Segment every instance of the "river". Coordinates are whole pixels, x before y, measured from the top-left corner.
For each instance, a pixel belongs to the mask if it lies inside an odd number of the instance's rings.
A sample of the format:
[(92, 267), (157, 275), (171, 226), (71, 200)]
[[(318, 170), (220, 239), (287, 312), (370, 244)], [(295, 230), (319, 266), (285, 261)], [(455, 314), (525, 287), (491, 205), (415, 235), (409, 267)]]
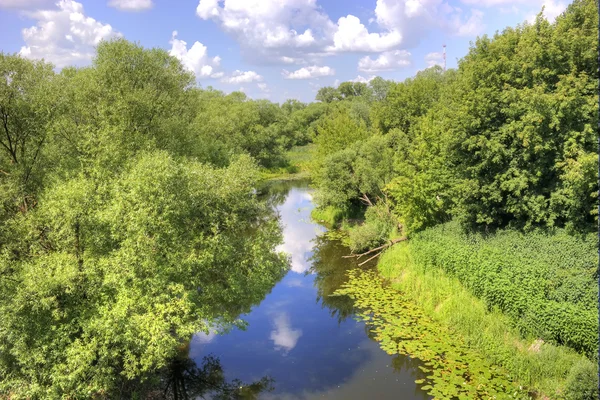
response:
[[(206, 368), (207, 360), (218, 361), (218, 372), (223, 380), (240, 386), (247, 385), (251, 393), (248, 398), (296, 400), (303, 399), (428, 399), (427, 395), (418, 388), (414, 381), (422, 376), (416, 361), (403, 356), (391, 356), (382, 351), (374, 340), (370, 339), (365, 324), (353, 320), (351, 299), (330, 296), (345, 280), (345, 271), (356, 266), (355, 261), (341, 258), (350, 251), (339, 242), (324, 237), (325, 228), (311, 221), (310, 214), (313, 207), (312, 192), (306, 181), (273, 182), (263, 191), (280, 215), (283, 228), (284, 243), (279, 248), (291, 256), (291, 269), (258, 306), (241, 318), (247, 322), (246, 330), (236, 329), (220, 335), (216, 333), (195, 335), (189, 345), (189, 356), (201, 369)], [(209, 393), (203, 393), (205, 398), (218, 397)]]

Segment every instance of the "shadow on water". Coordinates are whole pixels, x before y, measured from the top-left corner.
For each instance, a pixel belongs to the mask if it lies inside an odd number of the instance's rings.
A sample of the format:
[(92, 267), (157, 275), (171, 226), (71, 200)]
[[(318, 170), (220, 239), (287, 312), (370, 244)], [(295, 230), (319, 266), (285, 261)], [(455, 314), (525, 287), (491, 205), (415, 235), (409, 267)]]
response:
[(325, 228), (309, 220), (313, 206), (312, 194), (307, 181), (271, 182), (258, 190), (259, 196), (266, 200), (279, 216), (282, 226), (283, 244), (277, 249), (289, 255), (289, 271), (270, 291), (262, 301), (241, 317), (247, 324), (245, 329), (234, 328), (226, 334), (196, 334), (177, 358), (154, 379), (153, 397), (137, 397), (151, 399), (190, 399), (195, 398), (218, 399), (278, 399), (287, 400), (330, 399), (428, 399), (413, 381), (422, 377), (416, 361), (404, 356), (391, 356), (382, 351), (364, 323), (355, 321), (352, 299), (344, 296), (330, 296), (347, 281), (346, 272), (357, 266), (356, 260), (343, 258), (349, 251), (340, 241), (327, 239)]
[(123, 388), (120, 394), (120, 399), (170, 400), (212, 399), (217, 400), (249, 400), (258, 399), (261, 393), (268, 393), (274, 391), (274, 381), (269, 375), (255, 381), (248, 383), (235, 378), (228, 380), (219, 358), (212, 354), (205, 355), (199, 363), (189, 357), (189, 345), (180, 349), (179, 354), (165, 367), (152, 376), (142, 381), (132, 382), (127, 386)]

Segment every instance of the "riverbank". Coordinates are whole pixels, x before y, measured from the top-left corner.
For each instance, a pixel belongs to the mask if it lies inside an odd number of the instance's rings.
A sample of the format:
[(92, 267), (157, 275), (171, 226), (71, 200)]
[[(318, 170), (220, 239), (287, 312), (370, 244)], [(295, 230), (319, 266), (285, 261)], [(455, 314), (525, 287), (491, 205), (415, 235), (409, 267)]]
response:
[(315, 145), (311, 144), (294, 147), (285, 153), (288, 162), (285, 167), (269, 169), (263, 169), (261, 172), (262, 179), (266, 181), (273, 180), (293, 180), (306, 179), (310, 177), (310, 168), (316, 149)]
[[(597, 395), (597, 363), (588, 341), (596, 335), (596, 329), (585, 319), (597, 303), (586, 305), (586, 301), (597, 295), (593, 290), (593, 265), (587, 265), (594, 256), (592, 243), (560, 233), (550, 236), (535, 234), (528, 237), (510, 231), (489, 238), (459, 236), (456, 225), (446, 224), (416, 235), (408, 242), (396, 245), (384, 254), (378, 264), (380, 274), (391, 282), (391, 286), (419, 306), (424, 313), (459, 336), (469, 348), (476, 351), (492, 364), (500, 366), (509, 372), (515, 381), (540, 394), (540, 398), (575, 399), (595, 399)], [(574, 258), (578, 251), (589, 256), (579, 260)], [(569, 344), (579, 350), (555, 344), (551, 342)]]

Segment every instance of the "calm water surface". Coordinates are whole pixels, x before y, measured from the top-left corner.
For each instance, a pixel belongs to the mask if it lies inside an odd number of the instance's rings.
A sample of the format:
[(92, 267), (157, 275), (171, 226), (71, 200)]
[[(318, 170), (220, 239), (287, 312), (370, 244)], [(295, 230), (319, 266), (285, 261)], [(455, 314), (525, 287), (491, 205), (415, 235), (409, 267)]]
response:
[(284, 242), (280, 248), (291, 256), (291, 269), (258, 306), (254, 307), (250, 313), (242, 317), (249, 324), (245, 330), (235, 329), (226, 334), (197, 334), (189, 345), (189, 357), (200, 366), (206, 356), (216, 357), (220, 362), (220, 367), (226, 381), (240, 380), (245, 384), (269, 377), (271, 391), (257, 390), (259, 399), (428, 399), (413, 381), (421, 377), (417, 362), (405, 357), (387, 355), (370, 336), (364, 323), (355, 321), (352, 314), (352, 301), (346, 297), (329, 297), (345, 280), (345, 271), (356, 266), (351, 260), (341, 258), (350, 252), (337, 241), (328, 240), (322, 236), (325, 228), (310, 221), (310, 212), (313, 207), (311, 191), (305, 181), (270, 184), (264, 191), (280, 214), (283, 227)]

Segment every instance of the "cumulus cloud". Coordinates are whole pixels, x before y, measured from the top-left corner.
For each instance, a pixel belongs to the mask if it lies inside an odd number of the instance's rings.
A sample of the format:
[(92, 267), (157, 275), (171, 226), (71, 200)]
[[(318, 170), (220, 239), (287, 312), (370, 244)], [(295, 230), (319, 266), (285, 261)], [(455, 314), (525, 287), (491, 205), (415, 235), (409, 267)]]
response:
[(319, 46), (318, 42), (323, 40), (326, 31), (333, 28), (333, 24), (317, 5), (315, 0), (200, 0), (195, 13), (203, 20), (214, 20), (226, 32), (234, 36), (246, 52), (257, 57), (269, 55), (273, 61), (281, 61), (282, 57), (294, 58), (295, 49), (313, 50)]
[(171, 47), (169, 54), (179, 59), (187, 70), (195, 73), (197, 79), (212, 77), (213, 78), (217, 78), (223, 76), (223, 74), (214, 70), (220, 66), (220, 56), (211, 57), (213, 58), (208, 57), (207, 47), (201, 43), (197, 41), (188, 49), (186, 42), (177, 38), (177, 31), (173, 31), (171, 40), (170, 41)]
[(152, 8), (153, 4), (152, 0), (111, 0), (108, 2), (108, 6), (116, 8), (123, 11), (139, 11), (146, 10)]
[(22, 35), (26, 45), (21, 48), (19, 54), (27, 58), (44, 59), (51, 62), (60, 68), (72, 64), (81, 64), (89, 61), (94, 54), (95, 48), (101, 40), (122, 36), (108, 24), (104, 24), (92, 18), (85, 15), (82, 4), (71, 0), (61, 0), (56, 5), (58, 9), (52, 10), (42, 10), (29, 13), (28, 15), (37, 21), (36, 25), (22, 30)]
[(200, 19), (214, 21), (224, 31), (232, 35), (240, 44), (242, 51), (247, 59), (260, 63), (295, 64), (307, 61), (312, 64), (322, 63), (322, 57), (344, 52), (377, 53), (408, 48), (416, 45), (429, 30), (441, 28), (458, 35), (476, 35), (481, 31), (482, 13), (476, 10), (468, 12), (452, 6), (443, 0), (377, 0), (373, 18), (369, 19), (369, 28), (353, 15), (342, 16), (334, 23), (318, 4), (316, 0), (199, 0), (196, 12)]
[(286, 64), (301, 64), (305, 62), (303, 58), (295, 57), (281, 56), (280, 58), (279, 56), (279, 61)]
[[(567, 3), (561, 2), (556, 2), (553, 0), (547, 0), (542, 2), (542, 6), (544, 7), (543, 11), (543, 15), (548, 21), (552, 22), (567, 8)], [(534, 14), (532, 14), (526, 19), (530, 23), (534, 23), (538, 13), (542, 10), (540, 6), (540, 10)]]
[(443, 54), (440, 52), (430, 52), (432, 53), (428, 53), (425, 57), (425, 59), (427, 66), (428, 67), (432, 67), (436, 65), (443, 66)]
[(335, 70), (328, 66), (324, 66), (320, 67), (315, 65), (312, 66), (304, 67), (292, 72), (286, 71), (288, 70), (283, 70), (282, 74), (285, 79), (311, 79), (326, 76), (331, 76), (335, 74)]
[(412, 65), (410, 60), (411, 54), (405, 50), (396, 50), (394, 51), (384, 52), (375, 59), (373, 59), (367, 55), (359, 60), (358, 69), (361, 71), (371, 73), (382, 71), (391, 71)]
[[(291, 271), (299, 274), (303, 274), (310, 270), (311, 264), (309, 260), (312, 250), (314, 246), (313, 239), (324, 231), (322, 227), (315, 225), (309, 220), (299, 219), (299, 213), (308, 219), (309, 214), (309, 210), (307, 210), (311, 197), (310, 193), (299, 194), (292, 191), (282, 205), (278, 206), (279, 211), (286, 224), (283, 228), (283, 243), (277, 247), (277, 251), (287, 253), (289, 256)], [(283, 92), (284, 97), (288, 97), (289, 93)], [(314, 87), (313, 83), (309, 82), (310, 86)]]
[(338, 27), (333, 38), (333, 45), (328, 47), (327, 50), (337, 52), (341, 51), (358, 52), (378, 52), (388, 50), (397, 46), (402, 42), (402, 35), (395, 29), (385, 33), (369, 33), (366, 27), (362, 24), (358, 18), (352, 15), (345, 17), (341, 17), (338, 21)]
[(273, 322), (275, 329), (271, 331), (270, 338), (274, 343), (276, 350), (283, 350), (286, 354), (296, 346), (299, 339), (302, 335), (302, 330), (298, 329), (292, 329), (291, 326), (289, 316), (284, 312), (278, 314), (274, 317)]
[(258, 82), (262, 81), (263, 77), (254, 71), (245, 71), (235, 70), (231, 76), (223, 78), (221, 81), (225, 83), (232, 84), (248, 83), (253, 82)]

